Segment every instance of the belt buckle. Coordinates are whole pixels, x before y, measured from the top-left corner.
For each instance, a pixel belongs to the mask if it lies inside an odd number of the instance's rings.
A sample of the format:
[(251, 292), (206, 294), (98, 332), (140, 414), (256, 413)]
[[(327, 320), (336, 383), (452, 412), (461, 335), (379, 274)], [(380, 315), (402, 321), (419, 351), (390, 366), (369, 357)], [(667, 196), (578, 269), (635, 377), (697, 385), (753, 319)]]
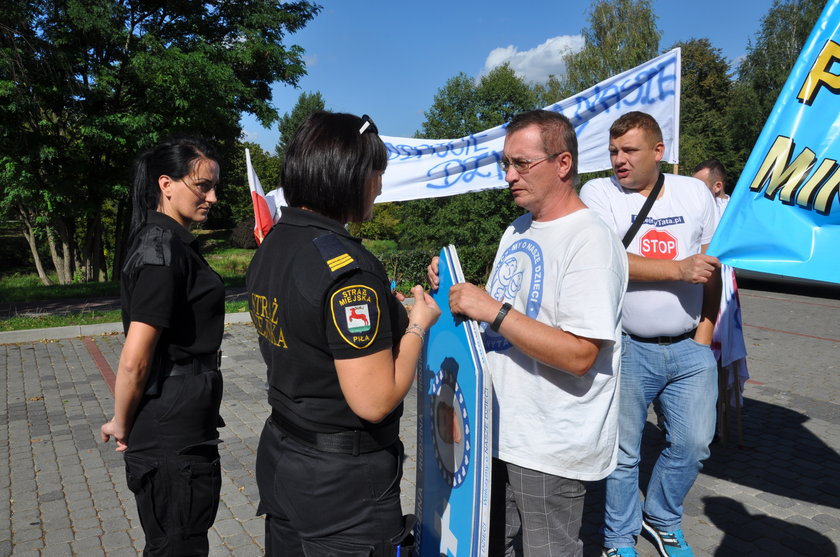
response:
[(658, 345), (663, 346), (669, 345), (673, 343), (673, 337), (663, 336), (657, 336), (656, 339)]

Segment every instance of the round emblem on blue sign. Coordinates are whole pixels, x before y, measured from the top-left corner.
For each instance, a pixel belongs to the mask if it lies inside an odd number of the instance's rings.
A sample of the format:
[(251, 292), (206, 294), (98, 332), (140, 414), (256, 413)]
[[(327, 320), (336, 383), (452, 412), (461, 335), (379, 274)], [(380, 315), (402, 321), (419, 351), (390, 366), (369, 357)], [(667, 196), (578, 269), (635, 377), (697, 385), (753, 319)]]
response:
[(465, 479), (469, 469), (471, 449), (471, 434), (469, 418), (463, 393), (457, 381), (458, 362), (453, 358), (447, 356), (441, 365), (440, 371), (434, 376), (430, 391), (430, 416), (431, 430), (436, 459), (439, 470), (449, 486), (458, 487)]

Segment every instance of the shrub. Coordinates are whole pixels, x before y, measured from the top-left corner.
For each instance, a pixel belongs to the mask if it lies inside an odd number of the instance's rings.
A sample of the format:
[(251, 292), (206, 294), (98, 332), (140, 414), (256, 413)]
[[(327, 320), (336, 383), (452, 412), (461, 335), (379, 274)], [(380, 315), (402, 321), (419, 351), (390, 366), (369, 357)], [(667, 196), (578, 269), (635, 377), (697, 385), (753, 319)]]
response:
[(243, 249), (257, 249), (257, 244), (254, 235), (255, 218), (252, 215), (250, 218), (239, 222), (231, 232), (230, 243), (235, 247)]
[[(440, 251), (434, 250), (400, 250), (391, 252), (380, 253), (374, 252), (377, 257), (381, 260), (390, 278), (397, 282), (399, 291), (406, 293), (410, 287), (416, 284), (421, 284), (428, 288), (426, 281), (426, 269), (433, 255), (437, 255)], [(456, 248), (466, 280), (482, 286), (486, 281), (491, 269), (497, 246), (476, 246), (470, 247)]]

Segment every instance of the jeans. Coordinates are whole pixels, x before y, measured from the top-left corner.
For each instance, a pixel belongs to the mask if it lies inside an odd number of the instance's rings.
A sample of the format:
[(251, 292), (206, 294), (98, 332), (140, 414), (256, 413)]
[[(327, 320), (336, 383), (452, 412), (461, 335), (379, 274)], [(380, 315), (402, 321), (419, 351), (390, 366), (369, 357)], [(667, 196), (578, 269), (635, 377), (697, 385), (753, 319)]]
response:
[(667, 444), (659, 456), (653, 469), (644, 504), (644, 515), (650, 524), (663, 531), (681, 529), (683, 502), (709, 453), (709, 446), (715, 430), (715, 406), (717, 395), (717, 366), (711, 348), (689, 339), (668, 345), (638, 342), (623, 334), (619, 403), (619, 449), (616, 468), (606, 480), (605, 522), (603, 529), (605, 547), (632, 547), (641, 530), (642, 506), (639, 494), (639, 467), (641, 442), (649, 405), (654, 398), (659, 397), (667, 429)]

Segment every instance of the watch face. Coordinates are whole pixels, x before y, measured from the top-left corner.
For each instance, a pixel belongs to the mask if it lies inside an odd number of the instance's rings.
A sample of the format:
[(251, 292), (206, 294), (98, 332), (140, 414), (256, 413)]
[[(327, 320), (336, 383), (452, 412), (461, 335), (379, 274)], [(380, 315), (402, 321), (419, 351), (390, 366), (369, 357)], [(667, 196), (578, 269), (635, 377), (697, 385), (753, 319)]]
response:
[(471, 447), (471, 435), (470, 424), (463, 393), (457, 381), (458, 364), (453, 358), (447, 357), (432, 381), (429, 413), (430, 413), (436, 460), (441, 474), (449, 486), (458, 487), (465, 479), (469, 468)]

